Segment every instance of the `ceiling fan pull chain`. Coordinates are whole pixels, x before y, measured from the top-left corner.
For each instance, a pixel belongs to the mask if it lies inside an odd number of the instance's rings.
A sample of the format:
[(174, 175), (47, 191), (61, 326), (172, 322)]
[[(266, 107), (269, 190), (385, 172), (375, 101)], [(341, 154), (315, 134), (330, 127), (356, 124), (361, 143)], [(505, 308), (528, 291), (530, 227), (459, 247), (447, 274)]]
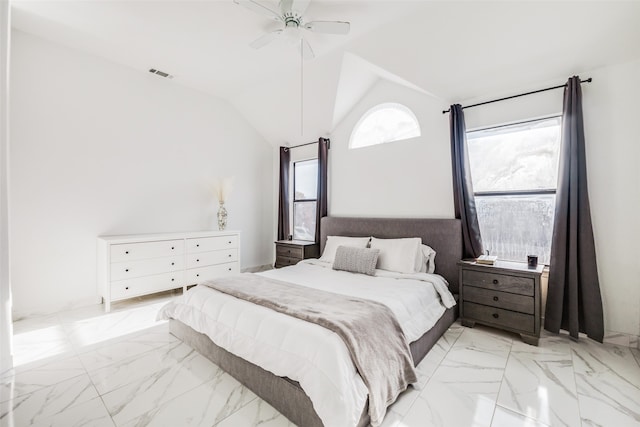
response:
[(303, 40), (301, 37), (300, 42), (300, 67), (301, 75), (300, 79), (301, 85), (300, 89), (301, 94), (300, 111), (300, 124), (301, 136), (303, 136), (303, 110), (304, 106), (303, 95), (304, 88), (303, 71), (304, 58), (303, 57), (303, 51), (304, 47)]

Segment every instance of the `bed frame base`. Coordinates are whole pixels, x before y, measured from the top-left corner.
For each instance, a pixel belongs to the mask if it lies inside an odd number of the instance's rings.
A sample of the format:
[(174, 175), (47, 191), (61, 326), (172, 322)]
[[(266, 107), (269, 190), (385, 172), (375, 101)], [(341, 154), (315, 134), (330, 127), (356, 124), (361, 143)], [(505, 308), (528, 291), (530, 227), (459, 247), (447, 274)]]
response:
[[(297, 382), (285, 377), (279, 377), (225, 350), (214, 343), (205, 335), (196, 331), (178, 320), (170, 319), (169, 325), (171, 333), (209, 359), (275, 408), (293, 423), (302, 427), (323, 427), (323, 424), (313, 408), (313, 404)], [(434, 326), (418, 340), (410, 344), (411, 352), (416, 366), (455, 320), (458, 315), (457, 305), (446, 311)], [(357, 427), (364, 427), (369, 425), (368, 406), (366, 404)]]

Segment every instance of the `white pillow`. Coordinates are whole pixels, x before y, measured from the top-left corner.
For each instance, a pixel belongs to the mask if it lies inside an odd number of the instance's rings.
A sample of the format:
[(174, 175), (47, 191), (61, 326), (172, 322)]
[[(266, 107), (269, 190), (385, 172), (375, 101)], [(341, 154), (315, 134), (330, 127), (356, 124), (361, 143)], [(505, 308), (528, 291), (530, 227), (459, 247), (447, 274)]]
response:
[(360, 248), (367, 248), (370, 238), (368, 237), (357, 237), (335, 236), (327, 236), (327, 241), (326, 241), (323, 253), (319, 260), (325, 262), (333, 263), (335, 258), (336, 253), (338, 246), (344, 246)]
[(430, 247), (426, 245), (422, 244), (419, 249), (419, 253), (416, 257), (416, 272), (430, 273), (430, 274), (434, 273), (435, 269), (435, 260), (436, 252)]
[(372, 237), (371, 242), (371, 248), (380, 250), (379, 254), (377, 268), (385, 270), (411, 274), (416, 272), (416, 261), (420, 248), (422, 242), (420, 238), (383, 239), (380, 239)]

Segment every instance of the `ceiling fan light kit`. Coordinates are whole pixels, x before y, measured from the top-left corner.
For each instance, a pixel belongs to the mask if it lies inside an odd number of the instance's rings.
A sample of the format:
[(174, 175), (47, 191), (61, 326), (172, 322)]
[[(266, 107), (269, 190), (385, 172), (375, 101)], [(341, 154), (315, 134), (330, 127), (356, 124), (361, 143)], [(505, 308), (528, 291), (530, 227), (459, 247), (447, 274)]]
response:
[(348, 34), (350, 30), (350, 23), (343, 21), (315, 21), (305, 22), (303, 15), (307, 8), (311, 0), (281, 0), (279, 3), (279, 11), (275, 11), (263, 3), (256, 0), (234, 0), (235, 3), (243, 6), (252, 11), (282, 24), (282, 28), (266, 34), (255, 40), (248, 45), (255, 49), (260, 49), (275, 40), (281, 38), (286, 40), (289, 44), (298, 46), (301, 42), (301, 47), (300, 52), (304, 59), (311, 59), (315, 56), (308, 41), (304, 37), (304, 30), (325, 34), (344, 35)]

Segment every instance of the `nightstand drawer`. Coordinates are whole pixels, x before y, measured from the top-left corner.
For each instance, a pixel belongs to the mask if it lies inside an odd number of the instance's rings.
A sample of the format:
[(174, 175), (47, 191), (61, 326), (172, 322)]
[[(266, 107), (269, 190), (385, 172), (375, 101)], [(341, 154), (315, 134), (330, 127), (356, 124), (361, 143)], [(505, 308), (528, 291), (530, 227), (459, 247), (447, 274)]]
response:
[(469, 286), (464, 286), (463, 290), (464, 300), (489, 306), (497, 307), (522, 313), (535, 314), (535, 306), (533, 297), (497, 291)]
[(463, 307), (465, 319), (474, 320), (484, 323), (508, 328), (512, 330), (517, 330), (528, 333), (535, 333), (535, 318), (534, 316), (493, 307), (486, 306), (465, 301)]
[(287, 266), (294, 265), (301, 261), (301, 259), (299, 258), (292, 258), (284, 256), (277, 256), (276, 261), (276, 268), (284, 267)]
[(280, 244), (276, 246), (276, 257), (282, 257), (295, 258), (299, 260), (303, 259), (304, 255), (304, 249), (301, 247), (297, 247), (282, 245)]
[(462, 271), (462, 285), (470, 285), (482, 288), (530, 296), (534, 295), (534, 278), (513, 276), (495, 273), (488, 271), (484, 271), (468, 270), (466, 269)]

